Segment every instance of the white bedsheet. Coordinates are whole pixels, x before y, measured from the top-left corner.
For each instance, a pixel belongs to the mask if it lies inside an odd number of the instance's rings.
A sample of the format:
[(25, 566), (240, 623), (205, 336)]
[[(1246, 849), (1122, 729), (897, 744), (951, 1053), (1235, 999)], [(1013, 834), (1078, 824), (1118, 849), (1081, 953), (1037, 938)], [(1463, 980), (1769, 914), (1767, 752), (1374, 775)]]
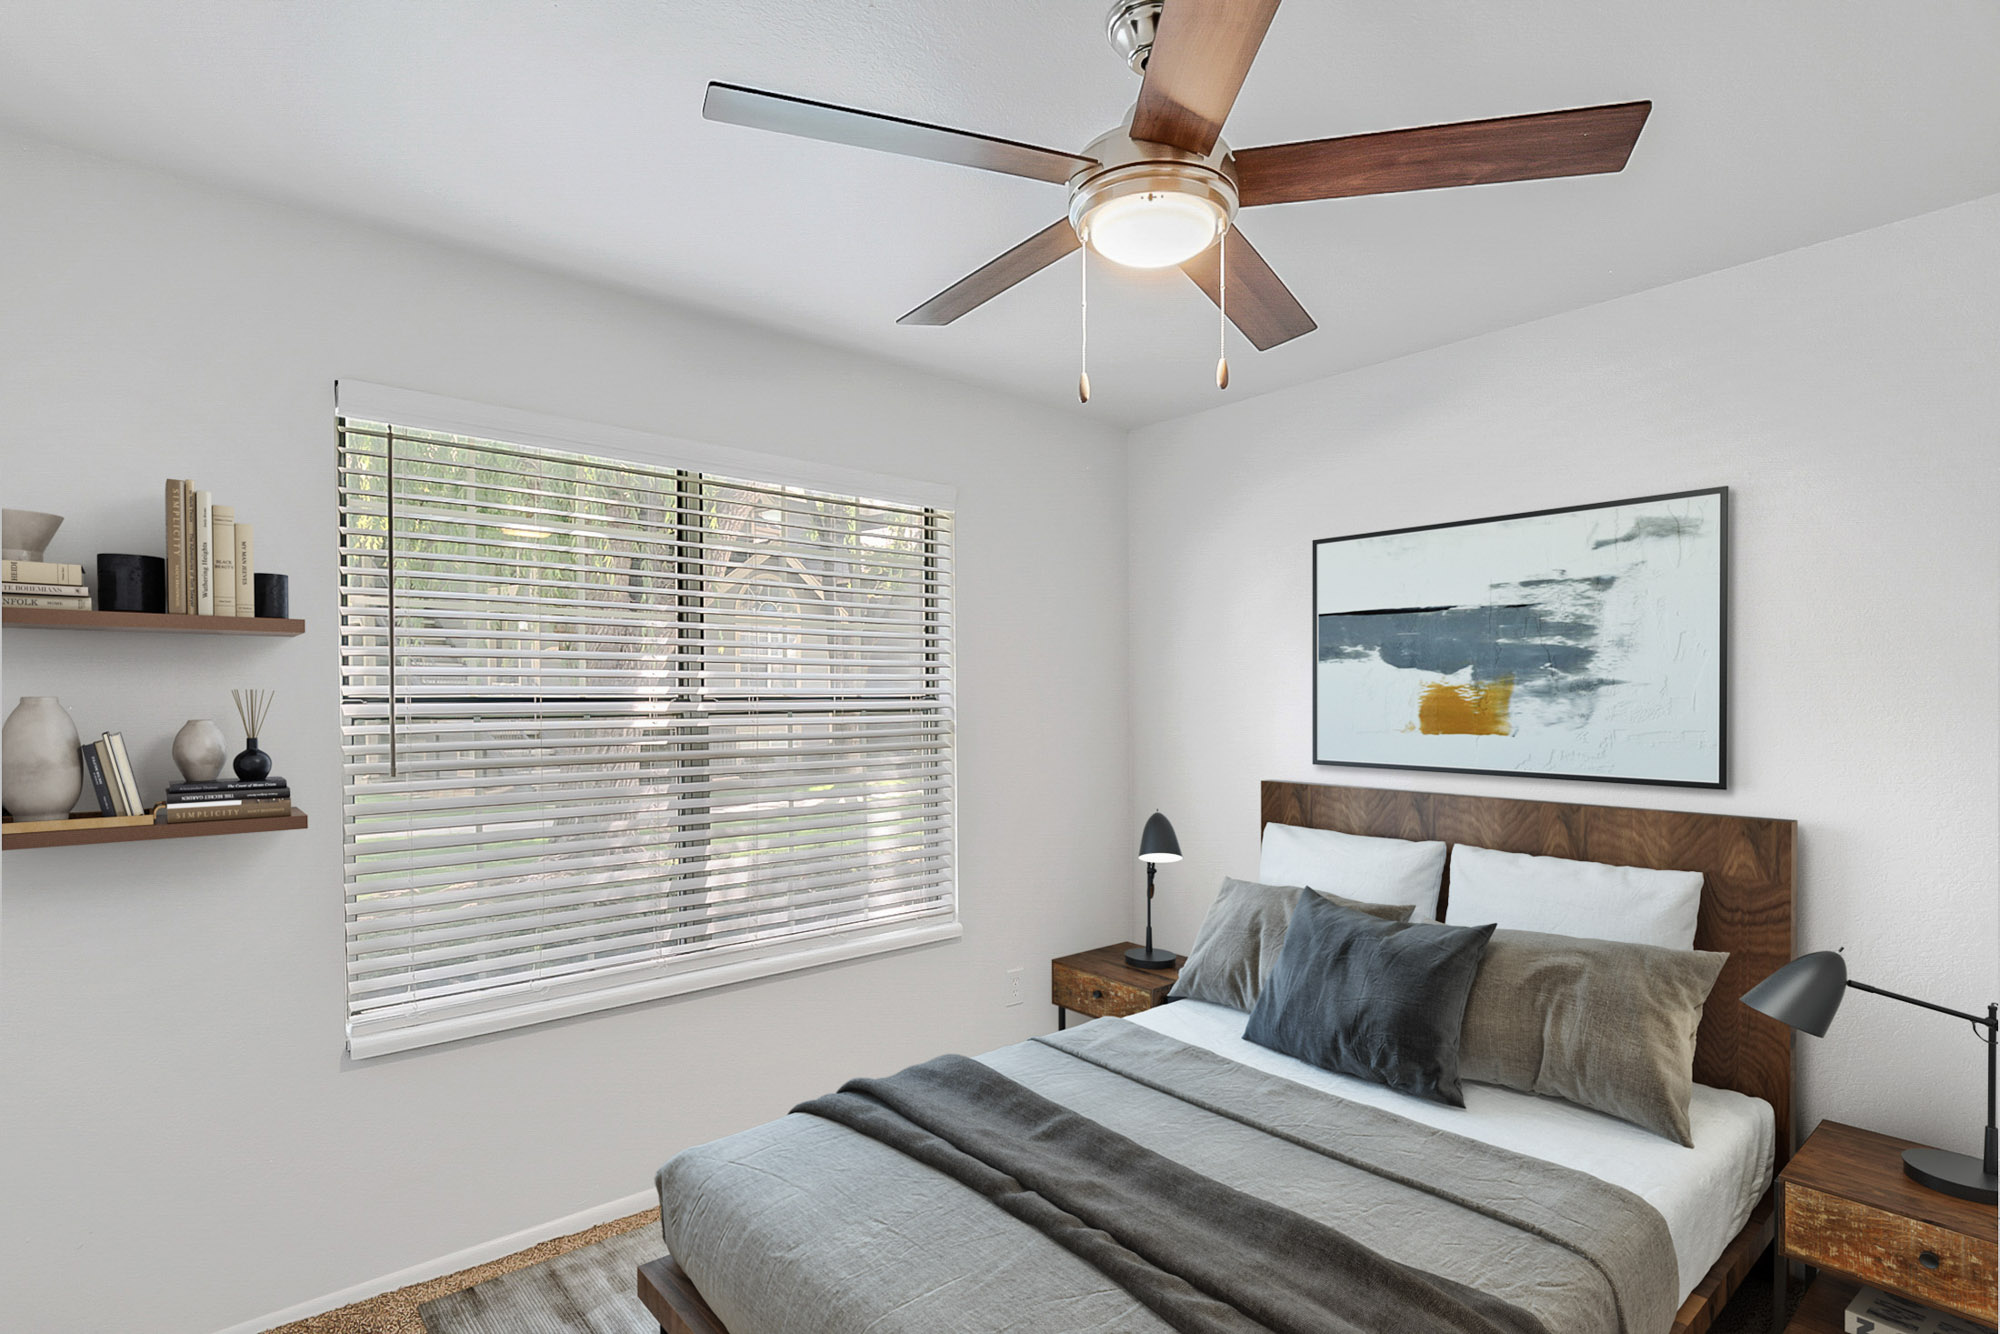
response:
[(1613, 1118), (1558, 1100), (1480, 1084), (1464, 1084), (1466, 1106), (1461, 1109), (1395, 1092), (1381, 1085), (1325, 1071), (1242, 1038), (1248, 1015), (1229, 1007), (1183, 999), (1133, 1016), (1130, 1021), (1245, 1065), (1484, 1142), (1588, 1173), (1639, 1195), (1663, 1214), (1675, 1246), (1683, 1302), (1744, 1224), (1771, 1181), (1775, 1116), (1768, 1102), (1741, 1093), (1694, 1085), (1690, 1108), (1692, 1149)]

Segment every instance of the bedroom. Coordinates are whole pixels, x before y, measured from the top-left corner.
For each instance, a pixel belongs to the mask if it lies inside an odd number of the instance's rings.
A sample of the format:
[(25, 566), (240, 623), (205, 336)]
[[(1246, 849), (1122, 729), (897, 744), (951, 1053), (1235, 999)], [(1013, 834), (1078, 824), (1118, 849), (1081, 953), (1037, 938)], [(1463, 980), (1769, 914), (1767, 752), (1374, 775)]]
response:
[[(839, 1088), (951, 1052), (976, 1056), (1057, 1031), (1050, 962), (1145, 933), (1141, 828), (1164, 811), (1184, 859), (1157, 867), (1157, 943), (1187, 954), (1226, 876), (1257, 877), (1264, 781), (1796, 821), (1793, 953), (1844, 949), (1855, 979), (1975, 1013), (2000, 994), (2000, 532), (1994, 523), (2000, 410), (2000, 20), (1988, 4), (1615, 7), (1281, 6), (1226, 122), (1230, 143), (1260, 144), (1645, 100), (1653, 105), (1622, 172), (1251, 208), (1243, 227), (1320, 327), (1265, 353), (1228, 331), (1229, 388), (1216, 388), (1218, 311), (1193, 283), (1088, 260), (1090, 403), (1079, 404), (1080, 262), (1073, 254), (942, 329), (898, 326), (897, 317), (1062, 214), (1060, 186), (704, 119), (704, 89), (718, 80), (1076, 151), (1130, 111), (1141, 83), (1106, 43), (1104, 4), (820, 3), (805, 42), (796, 6), (151, 4), (10, 4), (0, 77), (0, 412), (5, 506), (65, 516), (44, 554), (96, 574), (99, 553), (162, 554), (161, 481), (193, 477), (257, 526), (258, 569), (286, 573), (298, 635), (75, 633), (8, 624), (0, 707), (56, 695), (85, 739), (122, 730), (148, 797), (181, 779), (172, 740), (188, 719), (213, 718), (239, 748), (231, 688), (276, 690), (264, 743), (307, 827), (238, 837), (9, 850), (0, 864), (0, 1130), (6, 1247), (0, 1326), (255, 1334), (648, 1210), (661, 1164)], [(484, 436), (950, 511), (953, 936), (361, 1057), (350, 1050), (338, 385), (353, 411), (479, 413)], [(1702, 788), (1315, 764), (1312, 615), (1319, 540), (1727, 486), (1727, 787)], [(1964, 1026), (1881, 998), (1851, 995), (1826, 1036), (1795, 1041), (1795, 1141), (1826, 1120), (1976, 1155), (1987, 1072)]]

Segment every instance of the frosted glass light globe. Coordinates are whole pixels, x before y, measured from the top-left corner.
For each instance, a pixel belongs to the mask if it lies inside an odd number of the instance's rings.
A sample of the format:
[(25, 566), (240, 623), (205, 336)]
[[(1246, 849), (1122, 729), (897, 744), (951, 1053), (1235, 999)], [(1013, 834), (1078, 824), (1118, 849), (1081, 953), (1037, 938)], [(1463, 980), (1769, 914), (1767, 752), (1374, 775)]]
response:
[(1177, 192), (1143, 192), (1109, 198), (1089, 209), (1083, 220), (1083, 235), (1091, 248), (1108, 260), (1128, 267), (1153, 269), (1180, 264), (1207, 249), (1222, 233), (1227, 221), (1224, 211), (1207, 197)]

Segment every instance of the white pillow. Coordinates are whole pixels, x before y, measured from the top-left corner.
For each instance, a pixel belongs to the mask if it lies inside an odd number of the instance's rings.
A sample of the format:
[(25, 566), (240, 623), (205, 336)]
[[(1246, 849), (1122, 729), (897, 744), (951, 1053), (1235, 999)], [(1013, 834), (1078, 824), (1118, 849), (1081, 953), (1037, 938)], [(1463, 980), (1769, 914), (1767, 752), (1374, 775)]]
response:
[(1689, 950), (1693, 945), (1703, 876), (1700, 872), (1644, 869), (1553, 857), (1510, 853), (1459, 844), (1452, 848), (1449, 917), (1454, 924), (1496, 923), (1500, 928)]
[(1351, 835), (1329, 830), (1270, 823), (1264, 828), (1258, 880), (1266, 885), (1296, 885), (1369, 903), (1414, 906), (1412, 921), (1436, 920), (1437, 903), (1447, 852), (1446, 843)]

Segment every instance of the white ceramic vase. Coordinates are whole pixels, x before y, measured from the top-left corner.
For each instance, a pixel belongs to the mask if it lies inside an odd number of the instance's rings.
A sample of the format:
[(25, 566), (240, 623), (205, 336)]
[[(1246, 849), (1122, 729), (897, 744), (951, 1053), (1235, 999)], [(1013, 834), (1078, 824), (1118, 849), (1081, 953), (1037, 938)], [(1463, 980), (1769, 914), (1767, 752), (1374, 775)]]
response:
[(63, 516), (48, 513), (8, 508), (0, 510), (0, 557), (12, 560), (40, 561), (44, 559), (48, 545), (63, 522)]
[(71, 718), (56, 697), (23, 697), (0, 729), (0, 797), (17, 820), (59, 819), (69, 814), (81, 793), (83, 780), (79, 738)]
[(172, 756), (184, 779), (189, 782), (211, 782), (218, 778), (228, 757), (224, 735), (214, 721), (206, 719), (192, 719), (187, 721), (175, 736), (172, 746)]

